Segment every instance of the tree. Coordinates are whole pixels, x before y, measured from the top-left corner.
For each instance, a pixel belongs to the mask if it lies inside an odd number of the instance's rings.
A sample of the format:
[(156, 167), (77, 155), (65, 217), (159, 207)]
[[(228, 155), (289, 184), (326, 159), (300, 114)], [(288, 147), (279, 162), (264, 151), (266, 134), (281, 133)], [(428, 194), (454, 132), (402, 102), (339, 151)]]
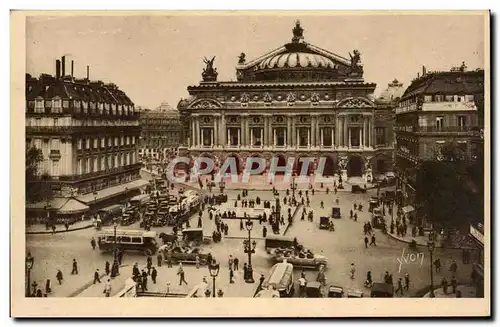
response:
[(469, 170), (469, 163), (465, 158), (465, 154), (453, 141), (444, 145), (440, 150), (440, 161), (430, 160), (422, 162), (417, 169), (416, 178), (416, 201), (420, 208), (423, 215), (438, 228), (452, 229), (456, 229), (466, 225), (472, 220), (476, 220), (481, 211), (478, 211), (478, 203), (482, 202), (481, 196), (471, 192)]
[(41, 150), (35, 147), (30, 147), (26, 149), (25, 175), (26, 179), (26, 201), (30, 202), (49, 201), (52, 197), (52, 190), (50, 186), (50, 176), (46, 174), (39, 175), (39, 165), (43, 160), (43, 154)]

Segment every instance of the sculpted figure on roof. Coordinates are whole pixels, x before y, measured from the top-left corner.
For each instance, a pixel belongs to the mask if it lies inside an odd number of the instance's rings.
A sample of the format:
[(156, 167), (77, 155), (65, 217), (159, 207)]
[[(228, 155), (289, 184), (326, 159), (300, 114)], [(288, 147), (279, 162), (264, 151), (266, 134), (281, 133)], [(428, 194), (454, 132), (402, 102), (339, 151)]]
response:
[(361, 62), (361, 52), (360, 54), (359, 50), (355, 49), (354, 51), (353, 49), (353, 54), (349, 53), (351, 61), (351, 67), (350, 65), (351, 74), (357, 75), (358, 74), (362, 74), (363, 72), (363, 68)]

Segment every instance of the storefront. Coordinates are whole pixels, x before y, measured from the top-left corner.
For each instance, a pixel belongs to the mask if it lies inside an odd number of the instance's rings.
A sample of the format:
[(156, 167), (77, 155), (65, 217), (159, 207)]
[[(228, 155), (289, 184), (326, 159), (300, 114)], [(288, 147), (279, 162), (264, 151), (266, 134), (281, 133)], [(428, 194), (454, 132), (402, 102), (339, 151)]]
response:
[(470, 224), (470, 230), (469, 235), (473, 240), (476, 247), (476, 251), (473, 251), (471, 257), (471, 262), (473, 266), (473, 273), (472, 271), (473, 280), (476, 290), (476, 297), (484, 297), (484, 226), (479, 223), (475, 224)]

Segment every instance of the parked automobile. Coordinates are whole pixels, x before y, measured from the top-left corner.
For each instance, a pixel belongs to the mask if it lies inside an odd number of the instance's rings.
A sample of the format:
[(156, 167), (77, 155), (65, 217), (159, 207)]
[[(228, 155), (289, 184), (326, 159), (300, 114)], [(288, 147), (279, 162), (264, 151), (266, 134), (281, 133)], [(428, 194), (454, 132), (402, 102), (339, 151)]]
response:
[(336, 207), (332, 207), (332, 218), (336, 219), (340, 219), (341, 217), (341, 211), (340, 207), (334, 206)]
[(329, 288), (328, 295), (328, 297), (333, 298), (340, 298), (344, 297), (344, 292), (343, 288), (339, 286), (335, 286), (331, 285)]
[(327, 258), (322, 255), (313, 254), (310, 250), (302, 252), (297, 255), (291, 250), (276, 249), (273, 257), (276, 262), (281, 262), (285, 261), (297, 267), (319, 269), (321, 265), (326, 266), (327, 264)]
[(363, 187), (362, 187), (359, 185), (352, 185), (351, 189), (351, 193), (366, 193), (367, 191), (367, 189)]
[(208, 254), (204, 253), (202, 248), (197, 247), (193, 248), (181, 247), (175, 247), (171, 250), (172, 256), (172, 260), (175, 262), (192, 263), (196, 263), (196, 256), (199, 256), (200, 264), (207, 264)]
[(371, 297), (394, 297), (394, 289), (393, 285), (385, 283), (374, 283), (372, 284), (371, 293)]
[(308, 282), (306, 286), (306, 297), (309, 298), (319, 298), (323, 297), (321, 291), (321, 285), (319, 282), (311, 281), (312, 282)]

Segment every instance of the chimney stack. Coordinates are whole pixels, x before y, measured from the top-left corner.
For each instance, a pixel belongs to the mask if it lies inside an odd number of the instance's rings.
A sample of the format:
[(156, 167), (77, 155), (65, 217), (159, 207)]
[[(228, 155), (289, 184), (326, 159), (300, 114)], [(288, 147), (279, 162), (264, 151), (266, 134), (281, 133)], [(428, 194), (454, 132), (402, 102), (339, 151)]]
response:
[(71, 76), (73, 79), (74, 69), (74, 60), (71, 60)]
[(420, 76), (420, 73), (417, 73), (417, 78), (421, 77)]
[(62, 56), (61, 60), (62, 72), (62, 77), (66, 76), (65, 75), (65, 56)]
[(61, 76), (61, 63), (59, 59), (57, 59), (56, 62), (56, 79), (59, 80)]
[(87, 67), (87, 76), (86, 77), (88, 81), (89, 79), (89, 66), (87, 65), (86, 69)]
[(422, 66), (422, 76), (425, 76), (426, 74), (426, 67), (424, 66)]

